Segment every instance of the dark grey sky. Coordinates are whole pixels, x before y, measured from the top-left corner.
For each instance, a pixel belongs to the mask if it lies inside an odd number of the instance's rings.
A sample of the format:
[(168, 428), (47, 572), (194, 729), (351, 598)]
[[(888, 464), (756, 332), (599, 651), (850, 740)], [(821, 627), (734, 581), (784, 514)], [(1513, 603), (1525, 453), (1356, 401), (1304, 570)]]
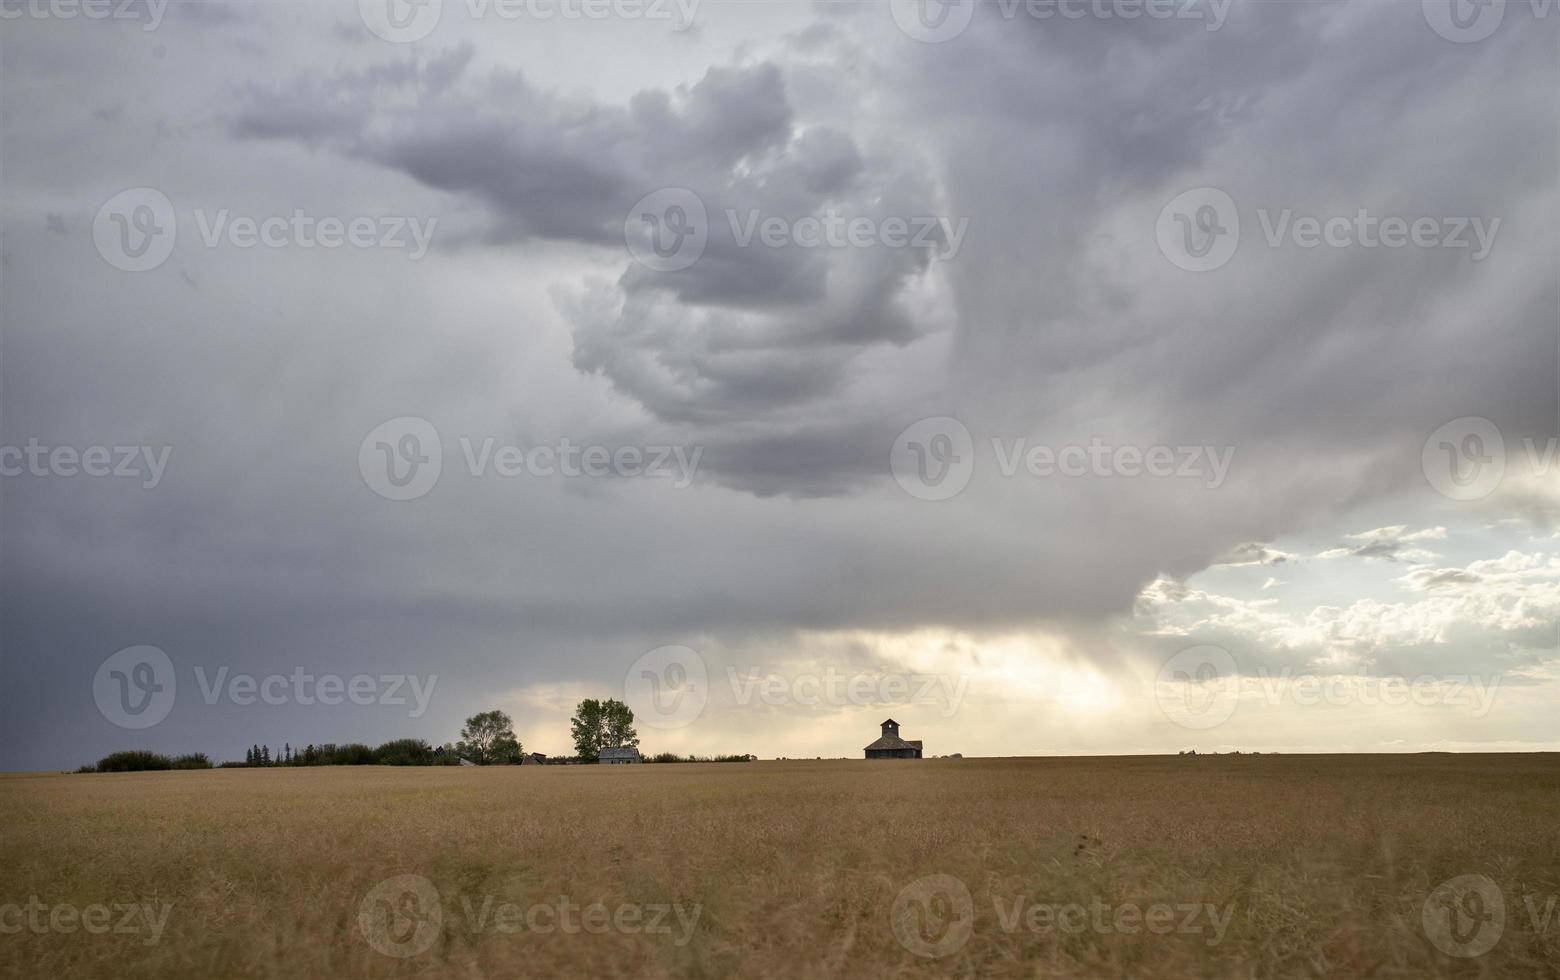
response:
[[(0, 28), (4, 247), (0, 446), (141, 451), (136, 476), (90, 476), (60, 461), (0, 478), (0, 768), (70, 767), (131, 745), (240, 758), (247, 745), (454, 736), (466, 714), (504, 706), (530, 748), (566, 751), (568, 707), (580, 696), (622, 696), (642, 654), (671, 643), (695, 650), (711, 676), (707, 711), (646, 738), (647, 747), (785, 755), (855, 754), (887, 708), (964, 752), (1166, 751), (1188, 739), (1143, 690), (1168, 655), (1199, 642), (1230, 650), (1242, 670), (1498, 676), (1513, 695), (1486, 714), (1388, 714), (1350, 701), (1324, 724), (1290, 700), (1224, 730), (1226, 742), (1280, 748), (1559, 747), (1560, 483), (1543, 454), (1560, 417), (1557, 17), (1506, 2), (1499, 24), (1448, 22), (1439, 3), (1197, 3), (1169, 17), (1035, 16), (1022, 4), (980, 3), (957, 36), (916, 41), (913, 3), (701, 3), (688, 27), (652, 16), (506, 19), (448, 0), (424, 37), (385, 41), (387, 1), (146, 5), (101, 21), (7, 0)], [(781, 676), (932, 674), (969, 683), (955, 711), (874, 698), (844, 704), (744, 703), (728, 669)], [(485, 439), (494, 447), (677, 447), (659, 478), (472, 471)], [(894, 478), (906, 427), (947, 415), (971, 434), (969, 484), (948, 499), (927, 500)], [(126, 729), (101, 707), (110, 656), (141, 644), (166, 652), (178, 691), (158, 725)], [(1091, 445), (1206, 449), (1182, 475), (1028, 473), (1016, 451)], [(372, 704), (309, 705), (291, 685), (271, 703), (201, 686), (219, 674), (373, 676)], [(371, 472), (381, 440), (399, 454), (408, 417), (438, 433), (439, 482), (413, 499), (387, 499)], [(1487, 419), (1505, 445), (1499, 487), (1446, 490), (1433, 471), (1437, 446), (1469, 447), (1470, 418)], [(679, 269), (644, 260), (646, 209), (674, 231), (688, 194), (705, 208), (696, 261)], [(743, 229), (828, 215), (860, 220), (871, 243), (770, 246)], [(310, 226), (366, 218), (364, 246), (309, 247), (296, 222), (248, 245), (242, 222), (297, 214)], [(1211, 221), (1237, 246), (1222, 260), (1175, 251)], [(386, 677), (437, 678), (424, 711), (394, 703)], [(1431, 222), (1397, 248), (1378, 243), (1388, 219)], [(172, 215), (171, 251), (131, 253)], [(899, 248), (877, 237), (897, 221), (924, 239)]]

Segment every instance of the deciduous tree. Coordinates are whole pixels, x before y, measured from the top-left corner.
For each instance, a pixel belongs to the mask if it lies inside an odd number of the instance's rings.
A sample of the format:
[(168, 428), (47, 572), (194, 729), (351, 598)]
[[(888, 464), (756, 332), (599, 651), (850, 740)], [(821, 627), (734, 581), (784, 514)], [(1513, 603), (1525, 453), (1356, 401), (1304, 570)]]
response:
[(461, 740), (456, 747), (460, 756), (478, 765), (507, 764), (517, 762), (523, 748), (513, 733), (513, 723), (510, 717), (502, 711), (492, 710), (469, 717), (461, 733)]

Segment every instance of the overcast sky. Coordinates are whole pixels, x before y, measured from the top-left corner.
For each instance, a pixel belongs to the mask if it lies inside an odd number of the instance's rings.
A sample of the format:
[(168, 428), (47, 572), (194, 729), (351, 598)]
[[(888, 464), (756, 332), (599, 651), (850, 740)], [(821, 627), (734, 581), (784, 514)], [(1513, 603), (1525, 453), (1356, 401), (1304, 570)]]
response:
[(248, 745), (455, 738), (466, 715), (502, 707), (529, 750), (567, 754), (570, 709), (582, 697), (629, 698), (647, 751), (856, 757), (890, 714), (931, 754), (1560, 749), (1560, 192), (1560, 11), (1509, 1), (1038, 3), (648, 1), (582, 9), (577, 1), (139, 2), (98, 9), (3, 0), (0, 45), (3, 358), (0, 362), (0, 769), (69, 768), (130, 746), (239, 759)]

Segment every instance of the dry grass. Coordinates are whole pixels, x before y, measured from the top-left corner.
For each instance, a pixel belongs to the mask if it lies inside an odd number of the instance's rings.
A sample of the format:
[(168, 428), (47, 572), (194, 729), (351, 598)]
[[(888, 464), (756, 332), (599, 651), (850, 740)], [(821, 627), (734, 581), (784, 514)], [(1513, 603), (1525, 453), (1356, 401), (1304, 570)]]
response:
[[(1560, 977), (1560, 920), (1541, 932), (1523, 904), (1560, 894), (1560, 759), (1550, 756), (1231, 757), (961, 760), (473, 769), (355, 768), (0, 777), (0, 903), (172, 903), (163, 934), (0, 934), (0, 972), (13, 976), (150, 978), (407, 976), (760, 977)], [(700, 914), (686, 944), (671, 935), (475, 931), (464, 908), (494, 903), (677, 903)], [(1233, 910), (1225, 935), (1005, 930), (993, 904), (1020, 900), (1064, 904), (1208, 904)], [(1488, 874), (1504, 891), (1508, 916), (1501, 943), (1477, 960), (1445, 957), (1424, 936), (1420, 909), (1437, 882), (1468, 873)], [(932, 873), (958, 877), (974, 897), (974, 932), (960, 949), (941, 959), (918, 958), (897, 941), (889, 911), (903, 886)], [(378, 882), (401, 873), (425, 876), (441, 893), (443, 921), (426, 953), (400, 960), (374, 950), (359, 927), (359, 904)]]

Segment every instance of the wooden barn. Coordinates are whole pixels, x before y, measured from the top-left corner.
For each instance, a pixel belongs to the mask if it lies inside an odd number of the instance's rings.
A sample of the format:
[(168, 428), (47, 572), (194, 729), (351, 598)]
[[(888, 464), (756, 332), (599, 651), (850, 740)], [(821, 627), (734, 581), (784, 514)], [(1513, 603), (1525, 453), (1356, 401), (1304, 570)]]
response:
[(641, 763), (642, 759), (639, 750), (635, 747), (614, 747), (602, 749), (598, 757), (598, 763), (603, 765), (636, 764)]
[(865, 759), (918, 759), (922, 758), (922, 744), (920, 740), (911, 741), (902, 739), (899, 735), (899, 724), (891, 718), (881, 722), (882, 733), (880, 738), (865, 747)]

